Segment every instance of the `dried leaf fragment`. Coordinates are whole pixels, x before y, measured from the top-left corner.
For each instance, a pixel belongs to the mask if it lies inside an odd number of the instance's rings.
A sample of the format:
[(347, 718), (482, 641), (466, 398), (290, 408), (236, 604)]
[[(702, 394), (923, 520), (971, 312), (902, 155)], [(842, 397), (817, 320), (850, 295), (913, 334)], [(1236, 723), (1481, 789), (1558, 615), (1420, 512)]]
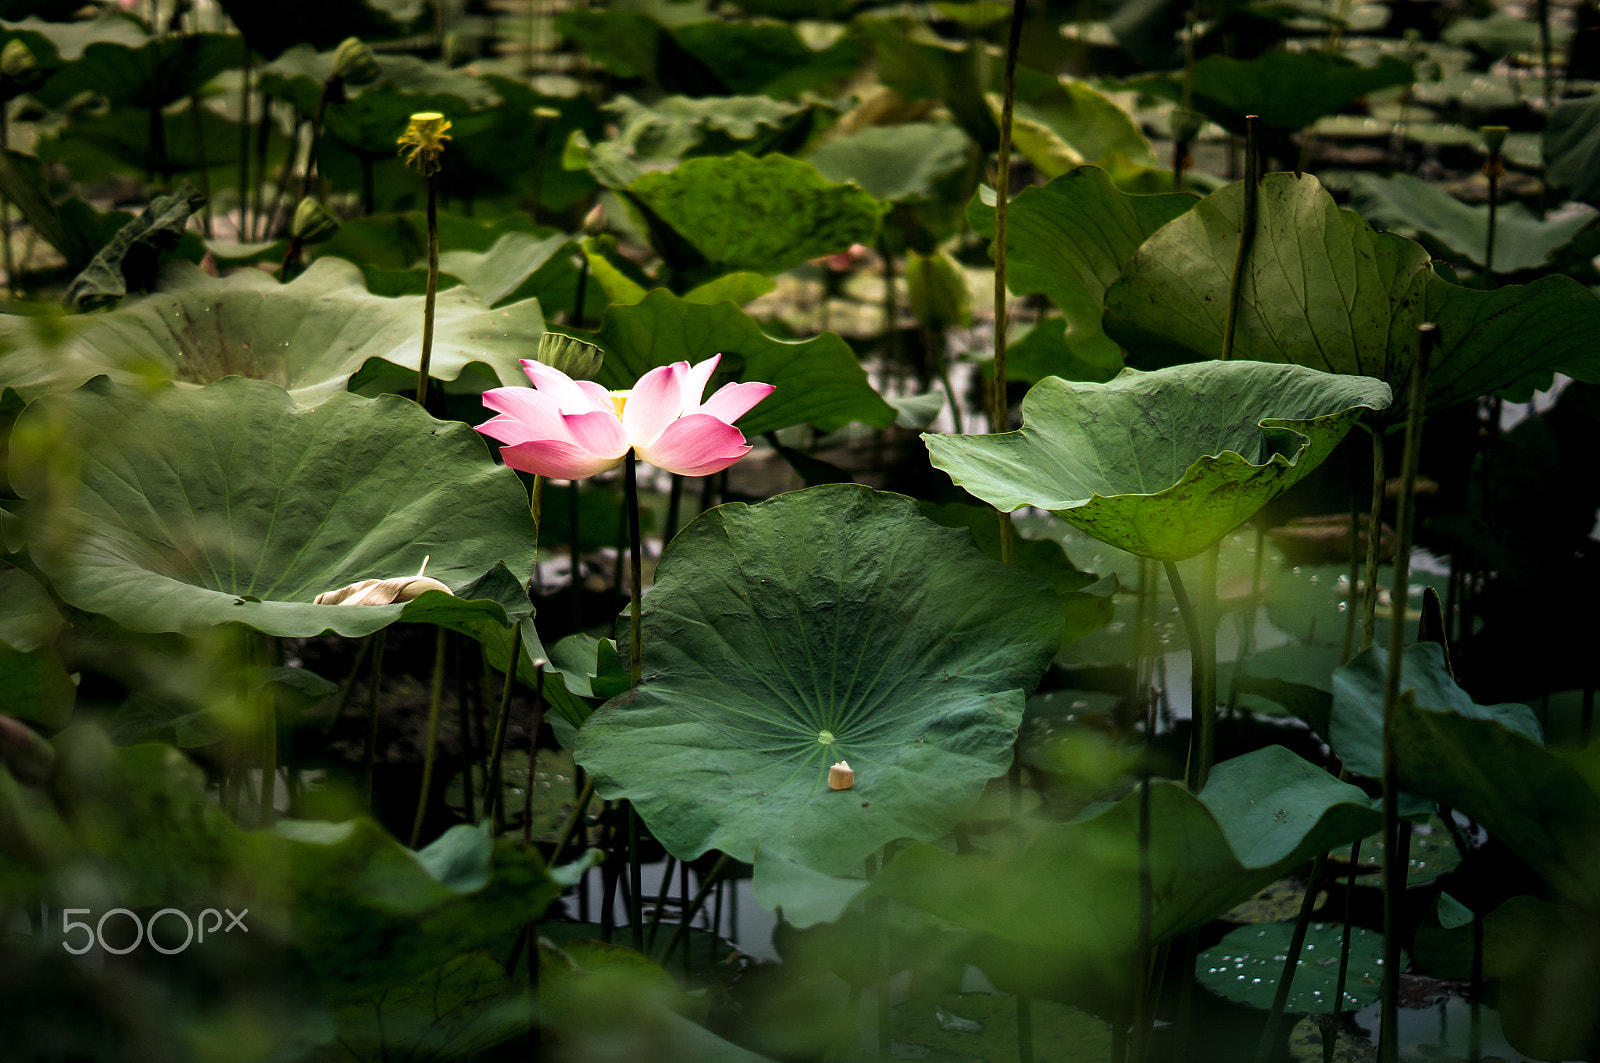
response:
[(436, 590), (453, 596), (453, 591), (438, 580), (423, 575), (429, 560), (426, 556), (416, 576), (383, 579), (371, 578), (353, 583), (341, 588), (319, 594), (313, 604), (359, 606), (385, 605), (409, 602), (427, 591)]

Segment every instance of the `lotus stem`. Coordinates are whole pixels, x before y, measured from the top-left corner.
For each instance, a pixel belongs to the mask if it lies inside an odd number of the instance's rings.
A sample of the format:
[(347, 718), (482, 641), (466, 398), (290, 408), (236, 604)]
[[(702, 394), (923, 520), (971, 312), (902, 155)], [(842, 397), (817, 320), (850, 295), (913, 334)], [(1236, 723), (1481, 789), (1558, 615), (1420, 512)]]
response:
[[(0, 249), (3, 249), (3, 263), (6, 274), (6, 290), (8, 297), (14, 298), (19, 294), (20, 287), (17, 280), (10, 223), (10, 200), (0, 196)], [(9, 150), (9, 101), (0, 102), (0, 153)]]
[(1244, 277), (1247, 271), (1256, 228), (1258, 190), (1258, 159), (1259, 117), (1254, 115), (1246, 115), (1246, 160), (1244, 180), (1244, 201), (1240, 235), (1229, 285), (1223, 341), (1220, 359), (1226, 361), (1232, 357), (1235, 341), (1239, 305)]
[(571, 619), (574, 631), (582, 631), (582, 570), (580, 541), (579, 480), (569, 482), (569, 504), (570, 594)]
[(532, 801), (536, 778), (539, 733), (542, 729), (545, 707), (543, 695), (546, 661), (540, 659), (533, 662), (535, 669), (535, 691), (529, 726), (528, 766), (523, 809), (524, 845), (532, 846)]
[(691, 902), (656, 963), (664, 966), (680, 942), (686, 935), (689, 926), (716, 884), (721, 880), (730, 859), (726, 853), (721, 853), (709, 873), (701, 882)]
[[(1488, 185), (1488, 211), (1485, 244), (1483, 288), (1489, 290), (1495, 286), (1493, 265), (1496, 246), (1500, 179), (1505, 173), (1503, 146), (1509, 131), (1505, 126), (1486, 126), (1481, 128), (1480, 133), (1488, 151), (1483, 170)], [(1539, 0), (1541, 14), (1545, 13), (1545, 0)], [(1541, 26), (1547, 29), (1547, 23), (1541, 18)], [(1548, 64), (1548, 49), (1544, 58)]]
[(1212, 600), (1208, 606), (1203, 599), (1198, 611), (1186, 589), (1175, 563), (1168, 561), (1163, 562), (1190, 643), (1191, 653), (1191, 711), (1193, 732), (1187, 776), (1191, 788), (1197, 793), (1203, 788), (1208, 775), (1214, 740), (1215, 693), (1214, 670), (1214, 644), (1206, 629), (1207, 618), (1214, 615), (1216, 550), (1207, 551), (1202, 579), (1211, 589), (1203, 593)]
[(592, 798), (594, 787), (593, 778), (588, 777), (578, 795), (572, 812), (563, 826), (549, 860), (549, 866), (555, 866), (564, 850), (586, 815), (588, 806)]
[(1146, 754), (1141, 770), (1138, 816), (1138, 920), (1133, 1001), (1128, 1056), (1133, 1063), (1142, 1063), (1148, 1056), (1151, 1015), (1150, 983), (1152, 971), (1153, 913), (1153, 885), (1150, 848), (1151, 840), (1151, 814), (1149, 749), (1150, 741), (1147, 733)]
[(1348, 974), (1350, 949), (1352, 935), (1351, 902), (1359, 869), (1361, 841), (1357, 839), (1351, 846), (1350, 867), (1343, 907), (1341, 941), (1338, 967), (1332, 1003), (1334, 1009), (1323, 1031), (1323, 1063), (1333, 1063), (1337, 1041), (1338, 1017), (1342, 1011)]
[(1396, 544), (1387, 668), (1383, 706), (1383, 784), (1385, 841), (1384, 890), (1384, 971), (1379, 1063), (1395, 1063), (1398, 1059), (1398, 1010), (1401, 906), (1406, 882), (1407, 858), (1403, 847), (1398, 805), (1400, 782), (1395, 749), (1394, 718), (1399, 697), (1405, 636), (1404, 610), (1408, 592), (1409, 562), (1415, 505), (1413, 495), (1419, 465), (1426, 382), (1432, 352), (1438, 337), (1437, 327), (1430, 323), (1419, 326), (1419, 342), (1410, 380), (1400, 496), (1397, 503)]
[(446, 630), (443, 626), (436, 628), (436, 642), (431, 683), (424, 765), (417, 807), (408, 844), (411, 849), (418, 848), (430, 791), (437, 749), (439, 719), (442, 701), (446, 644)]
[[(656, 897), (655, 906), (650, 918), (646, 943), (646, 948), (653, 948), (661, 919), (671, 891), (673, 877), (678, 865), (677, 857), (668, 854), (661, 881), (661, 885)], [(680, 917), (683, 909), (687, 907), (686, 903), (680, 906)]]
[(640, 856), (640, 823), (636, 807), (630, 800), (627, 804), (627, 834), (629, 881), (629, 914), (633, 945), (636, 951), (642, 952), (644, 948), (644, 929), (642, 911), (643, 903), (642, 870)]
[[(1321, 853), (1315, 858), (1292, 933), (1266, 1025), (1258, 1045), (1255, 1059), (1256, 1063), (1268, 1063), (1276, 1053), (1281, 1025), (1300, 958), (1326, 861), (1326, 853)], [(1339, 1001), (1335, 1000), (1334, 1005), (1337, 1010)]]
[(483, 812), (480, 822), (496, 823), (497, 812), (503, 819), (503, 810), (499, 808), (502, 786), (501, 780), (501, 766), (511, 698), (520, 661), (522, 644), (521, 635), (523, 620), (513, 624), (508, 652), (508, 658), (485, 783), (486, 791)]
[[(262, 784), (258, 809), (258, 827), (267, 827), (271, 825), (275, 811), (275, 800), (277, 761), (277, 727), (275, 697), (271, 684), (263, 683), (259, 694), (260, 704), (262, 755)], [(262, 635), (252, 633), (249, 640), (255, 663), (264, 670), (269, 661)]]
[(638, 460), (631, 449), (625, 458), (625, 490), (630, 549), (631, 583), (631, 613), (630, 658), (631, 686), (638, 686), (642, 676), (642, 622), (641, 613), (642, 591), (642, 550), (636, 465)]
[(378, 714), (382, 672), (382, 665), (387, 629), (381, 629), (373, 636), (372, 649), (372, 663), (369, 684), (368, 724), (363, 759), (363, 789), (366, 809), (369, 814), (373, 811), (373, 781), (378, 725)]
[(1377, 584), (1382, 532), (1382, 517), (1386, 477), (1384, 443), (1382, 429), (1364, 425), (1371, 438), (1372, 486), (1367, 529), (1368, 540), (1366, 553), (1362, 602), (1362, 651), (1371, 648), (1374, 643), (1378, 589)]
[(1484, 932), (1484, 920), (1481, 912), (1473, 911), (1472, 932), (1473, 939), (1469, 986), (1470, 1006), (1468, 1062), (1479, 1063), (1482, 1057), (1482, 1028), (1481, 1005), (1483, 974)]
[(423, 331), (416, 400), (419, 405), (425, 405), (427, 394), (434, 328), (436, 299), (438, 286), (439, 258), (437, 215), (437, 172), (430, 172), (427, 177), (426, 223), (427, 227), (427, 278), (425, 294)]
[[(471, 716), (468, 697), (467, 662), (469, 646), (481, 656), (481, 645), (474, 641), (470, 643), (463, 639), (458, 648), (457, 667), (457, 689), (458, 721), (461, 749), (464, 811), (467, 822), (476, 822), (473, 771), (475, 760), (472, 747)], [(481, 687), (473, 687), (474, 698), (480, 696)]]
[(250, 117), (251, 79), (253, 71), (253, 50), (241, 35), (242, 67), (240, 96), (239, 163), (238, 177), (239, 217), (236, 233), (239, 243), (247, 242), (249, 229), (248, 204), (250, 165)]

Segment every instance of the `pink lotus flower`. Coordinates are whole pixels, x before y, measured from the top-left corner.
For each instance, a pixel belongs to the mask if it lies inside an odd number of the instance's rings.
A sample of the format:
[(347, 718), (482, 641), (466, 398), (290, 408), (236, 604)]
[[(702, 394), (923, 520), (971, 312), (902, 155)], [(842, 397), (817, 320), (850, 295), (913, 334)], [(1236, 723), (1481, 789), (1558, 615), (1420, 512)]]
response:
[(574, 380), (555, 368), (527, 359), (521, 364), (535, 386), (496, 388), (483, 393), (484, 404), (499, 414), (476, 429), (506, 444), (500, 450), (506, 465), (531, 474), (567, 480), (582, 479), (614, 467), (632, 450), (638, 459), (675, 474), (701, 476), (719, 472), (737, 462), (752, 449), (732, 423), (774, 390), (774, 385), (757, 382), (729, 383), (702, 404), (701, 397), (721, 357), (716, 355), (691, 367), (686, 360), (649, 370), (630, 391), (610, 392), (592, 381)]

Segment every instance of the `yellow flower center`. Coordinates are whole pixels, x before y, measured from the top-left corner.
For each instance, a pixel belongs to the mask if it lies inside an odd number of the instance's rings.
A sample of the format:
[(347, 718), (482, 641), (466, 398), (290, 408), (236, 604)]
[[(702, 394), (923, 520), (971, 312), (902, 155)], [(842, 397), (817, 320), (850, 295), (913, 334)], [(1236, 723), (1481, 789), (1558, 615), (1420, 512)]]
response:
[(616, 416), (620, 419), (622, 418), (625, 406), (631, 394), (631, 391), (613, 391), (608, 393)]

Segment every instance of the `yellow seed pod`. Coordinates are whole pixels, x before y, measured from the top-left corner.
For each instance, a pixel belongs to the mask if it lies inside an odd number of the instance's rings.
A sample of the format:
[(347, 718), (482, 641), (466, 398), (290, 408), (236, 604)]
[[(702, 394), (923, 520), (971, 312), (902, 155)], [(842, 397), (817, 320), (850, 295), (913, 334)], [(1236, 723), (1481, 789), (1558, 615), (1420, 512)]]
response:
[(452, 138), (446, 134), (453, 124), (439, 112), (420, 112), (411, 115), (407, 128), (397, 142), (407, 165), (415, 164), (423, 175), (431, 175), (438, 171), (445, 143)]

